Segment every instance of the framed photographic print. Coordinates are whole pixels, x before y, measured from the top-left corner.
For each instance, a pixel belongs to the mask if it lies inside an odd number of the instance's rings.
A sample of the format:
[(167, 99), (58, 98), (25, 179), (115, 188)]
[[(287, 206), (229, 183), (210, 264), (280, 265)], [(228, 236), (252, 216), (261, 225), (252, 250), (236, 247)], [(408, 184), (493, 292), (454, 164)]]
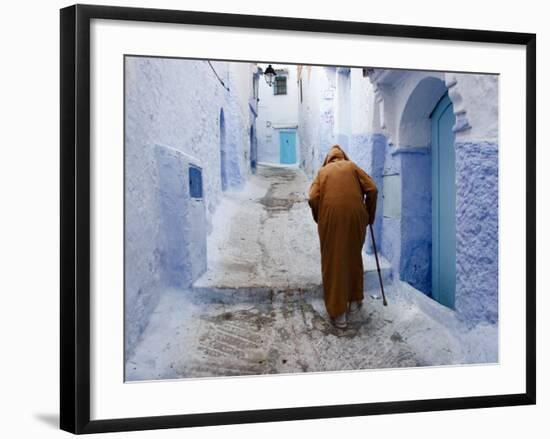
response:
[(77, 5), (61, 9), (61, 428), (74, 433), (85, 433), (535, 404), (535, 34), (184, 11)]

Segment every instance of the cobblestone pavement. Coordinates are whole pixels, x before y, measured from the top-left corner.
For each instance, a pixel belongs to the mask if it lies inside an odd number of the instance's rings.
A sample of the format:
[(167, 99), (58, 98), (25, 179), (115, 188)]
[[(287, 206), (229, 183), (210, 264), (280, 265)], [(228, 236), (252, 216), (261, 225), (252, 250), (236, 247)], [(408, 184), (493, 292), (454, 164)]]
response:
[(231, 304), (210, 303), (204, 304), (190, 297), (193, 293), (173, 290), (166, 292), (165, 299), (153, 317), (135, 356), (127, 365), (128, 379), (147, 379), (246, 375), (364, 369), (369, 368), (408, 367), (424, 365), (423, 361), (406, 342), (402, 334), (393, 325), (395, 316), (377, 300), (368, 297), (360, 310), (350, 318), (347, 330), (336, 329), (327, 319), (322, 299), (317, 297), (305, 298), (301, 293), (294, 296), (281, 293), (279, 297), (265, 303)]

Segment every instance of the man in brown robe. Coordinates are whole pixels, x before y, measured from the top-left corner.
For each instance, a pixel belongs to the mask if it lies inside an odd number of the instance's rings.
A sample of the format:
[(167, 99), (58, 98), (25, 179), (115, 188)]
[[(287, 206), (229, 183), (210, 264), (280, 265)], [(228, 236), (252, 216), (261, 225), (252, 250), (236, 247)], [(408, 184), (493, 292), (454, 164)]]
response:
[(339, 145), (334, 145), (328, 153), (309, 190), (309, 203), (314, 219), (317, 224), (321, 251), (321, 264), (325, 306), (334, 325), (340, 328), (346, 328), (346, 311), (353, 312), (359, 308), (363, 299), (363, 274), (362, 249), (365, 239), (367, 226), (374, 222), (378, 190), (374, 181), (369, 175), (348, 158)]

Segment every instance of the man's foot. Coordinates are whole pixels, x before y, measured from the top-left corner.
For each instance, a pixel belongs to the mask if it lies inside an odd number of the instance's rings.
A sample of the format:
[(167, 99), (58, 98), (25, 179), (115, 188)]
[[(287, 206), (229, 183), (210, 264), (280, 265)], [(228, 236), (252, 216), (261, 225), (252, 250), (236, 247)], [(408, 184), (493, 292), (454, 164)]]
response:
[(340, 329), (345, 329), (347, 326), (346, 314), (345, 312), (339, 316), (335, 317), (337, 318), (332, 319), (333, 325)]
[(349, 303), (348, 312), (353, 314), (354, 313), (358, 311), (362, 306), (362, 301), (352, 301)]

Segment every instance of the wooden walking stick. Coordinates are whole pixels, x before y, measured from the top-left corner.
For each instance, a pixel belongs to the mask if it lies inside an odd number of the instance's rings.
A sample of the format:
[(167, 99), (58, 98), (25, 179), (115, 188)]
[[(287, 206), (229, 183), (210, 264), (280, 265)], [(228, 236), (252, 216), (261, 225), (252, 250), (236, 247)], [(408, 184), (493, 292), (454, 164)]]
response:
[(377, 268), (380, 285), (383, 301), (383, 305), (387, 307), (387, 302), (384, 291), (381, 273), (379, 261), (377, 251), (373, 228), (371, 223), (369, 226), (370, 228), (371, 236), (374, 252)]

